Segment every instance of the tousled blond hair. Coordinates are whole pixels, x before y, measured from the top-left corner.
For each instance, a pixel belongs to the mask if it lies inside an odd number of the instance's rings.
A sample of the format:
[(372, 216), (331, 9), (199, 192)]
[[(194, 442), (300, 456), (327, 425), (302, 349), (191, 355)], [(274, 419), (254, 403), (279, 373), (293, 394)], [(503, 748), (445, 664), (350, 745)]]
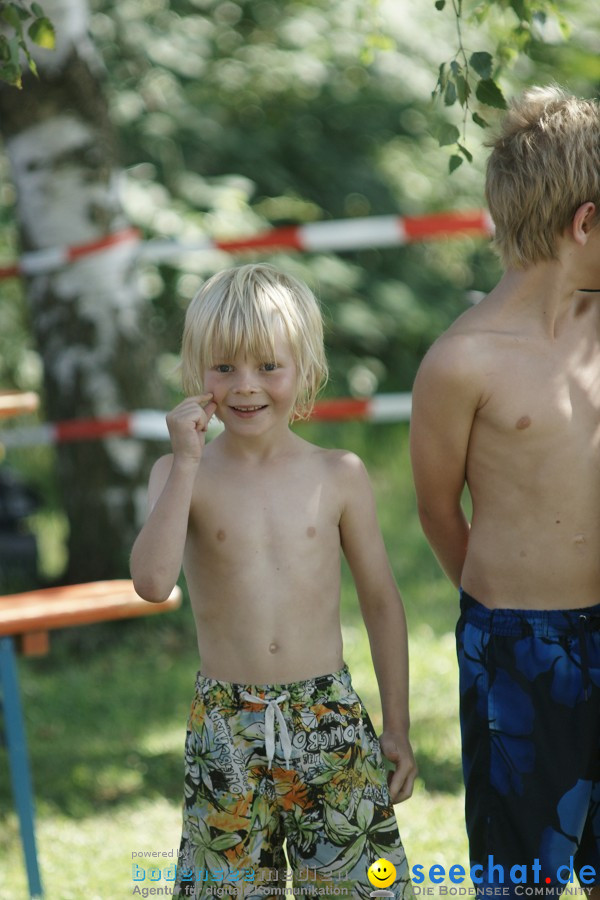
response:
[(250, 264), (224, 270), (211, 277), (201, 288), (189, 305), (186, 316), (182, 344), (182, 381), (186, 395), (195, 395), (203, 391), (203, 372), (215, 364), (217, 355), (232, 359), (241, 354), (268, 361), (275, 360), (274, 342), (277, 328), (281, 326), (289, 344), (298, 374), (298, 390), (291, 418), (305, 418), (309, 416), (320, 388), (327, 378), (328, 371), (324, 348), (322, 316), (315, 296), (303, 282), (266, 264)]
[(488, 161), (486, 181), (486, 198), (495, 227), (495, 244), (506, 267), (524, 268), (534, 263), (557, 258), (557, 238), (570, 224), (576, 211), (583, 202), (591, 201), (596, 204), (596, 224), (600, 210), (600, 107), (597, 101), (581, 99), (568, 94), (558, 86), (532, 87), (511, 103), (503, 122), (501, 134), (489, 144), (493, 149)]

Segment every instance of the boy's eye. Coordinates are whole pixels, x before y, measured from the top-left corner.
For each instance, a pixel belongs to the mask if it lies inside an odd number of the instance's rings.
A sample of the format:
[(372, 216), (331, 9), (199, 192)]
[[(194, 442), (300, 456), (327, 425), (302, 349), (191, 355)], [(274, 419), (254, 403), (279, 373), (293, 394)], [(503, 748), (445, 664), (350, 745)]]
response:
[(230, 372), (232, 368), (232, 366), (228, 364), (218, 364), (214, 366), (214, 368), (217, 372), (224, 373)]
[(263, 363), (263, 369), (268, 372), (273, 371), (274, 371), (278, 368), (277, 363), (273, 362)]

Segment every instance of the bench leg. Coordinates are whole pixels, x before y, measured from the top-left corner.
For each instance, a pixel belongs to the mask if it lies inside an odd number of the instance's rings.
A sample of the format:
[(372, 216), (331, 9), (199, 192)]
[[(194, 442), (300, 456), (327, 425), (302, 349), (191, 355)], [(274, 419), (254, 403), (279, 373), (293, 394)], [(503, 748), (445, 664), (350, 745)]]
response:
[(37, 859), (34, 829), (34, 808), (25, 732), (19, 695), (18, 678), (13, 639), (9, 637), (0, 637), (0, 684), (2, 688), (4, 717), (4, 728), (7, 747), (13, 792), (20, 824), (22, 842), (31, 897), (39, 897), (43, 896)]

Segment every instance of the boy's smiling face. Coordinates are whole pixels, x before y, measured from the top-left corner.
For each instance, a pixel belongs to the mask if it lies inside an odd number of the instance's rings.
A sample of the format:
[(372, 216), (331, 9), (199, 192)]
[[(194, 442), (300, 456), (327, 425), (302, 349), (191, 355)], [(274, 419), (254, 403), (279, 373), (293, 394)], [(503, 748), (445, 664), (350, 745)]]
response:
[(205, 391), (212, 394), (217, 407), (215, 415), (223, 422), (226, 429), (256, 435), (277, 425), (288, 425), (297, 398), (298, 386), (297, 369), (288, 340), (283, 334), (281, 329), (277, 329), (274, 338), (274, 358), (260, 359), (242, 352), (234, 358), (229, 358), (216, 351), (212, 367), (205, 370), (203, 381)]

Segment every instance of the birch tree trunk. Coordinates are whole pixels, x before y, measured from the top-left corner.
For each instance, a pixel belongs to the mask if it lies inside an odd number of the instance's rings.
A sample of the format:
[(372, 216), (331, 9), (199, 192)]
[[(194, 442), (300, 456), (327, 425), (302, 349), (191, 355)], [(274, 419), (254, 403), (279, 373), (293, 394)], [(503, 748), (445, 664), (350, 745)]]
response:
[[(34, 250), (98, 240), (127, 226), (119, 198), (119, 173), (115, 140), (101, 86), (102, 67), (87, 36), (87, 0), (45, 0), (44, 9), (56, 27), (57, 50), (35, 52), (40, 78), (24, 77), (23, 91), (4, 85), (0, 88), (0, 129), (10, 161), (17, 197), (17, 210), (22, 250)], [(145, 305), (137, 281), (131, 241), (88, 256), (54, 273), (43, 273), (27, 279), (26, 288), (32, 326), (44, 367), (44, 409), (48, 420), (112, 415), (122, 411), (162, 404), (155, 376), (155, 353), (144, 331)], [(125, 576), (129, 551), (137, 525), (140, 502), (149, 466), (148, 458), (157, 452), (134, 441), (114, 438), (100, 442), (65, 444), (57, 448), (58, 474), (70, 526), (68, 582)]]

